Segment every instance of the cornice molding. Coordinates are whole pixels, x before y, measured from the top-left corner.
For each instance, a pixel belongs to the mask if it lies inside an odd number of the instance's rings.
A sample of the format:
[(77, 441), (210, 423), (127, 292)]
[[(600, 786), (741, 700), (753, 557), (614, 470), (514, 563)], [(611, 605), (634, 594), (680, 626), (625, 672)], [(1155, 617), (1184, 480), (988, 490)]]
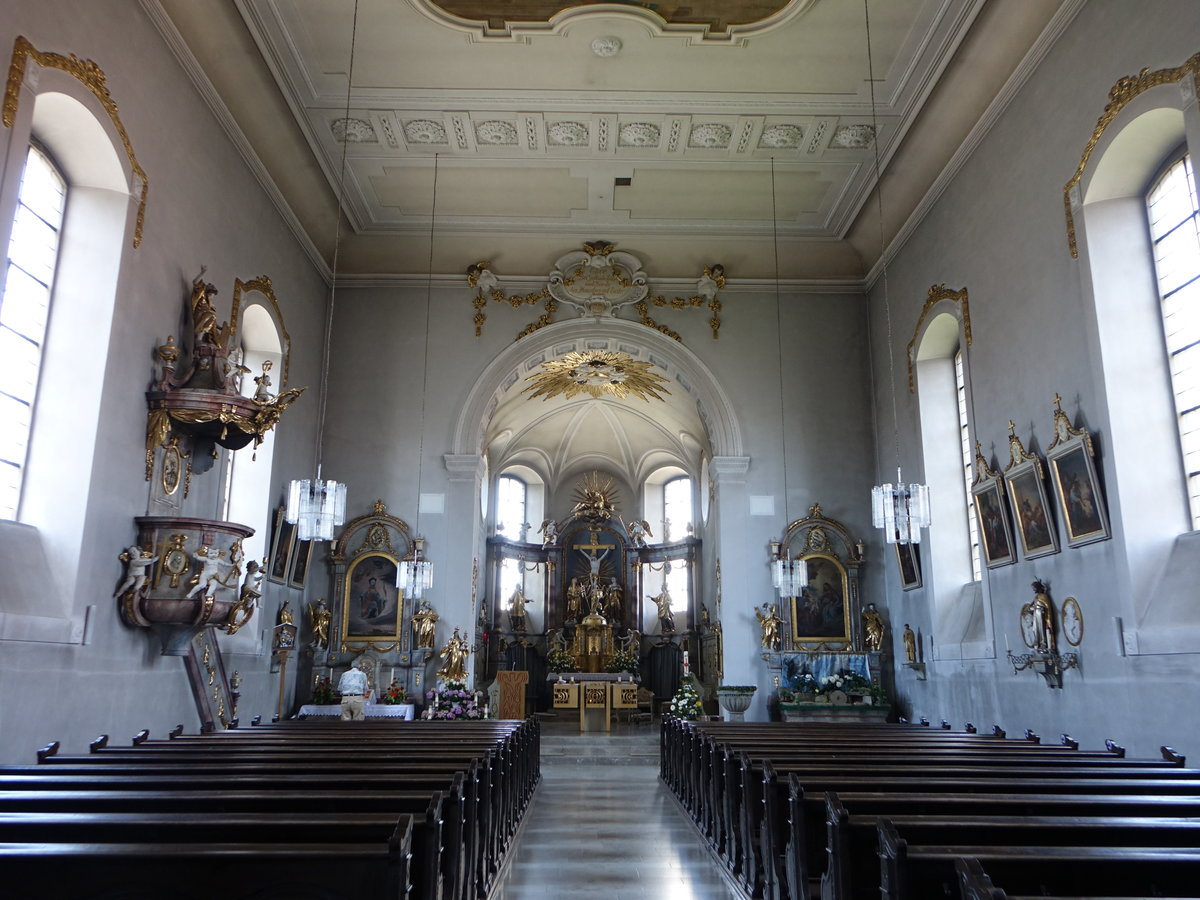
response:
[[(861, 280), (788, 279), (779, 281), (779, 290), (784, 293), (826, 295), (830, 294), (865, 295), (865, 283)], [(338, 277), (338, 285), (342, 288), (404, 287), (423, 289), (431, 283), (429, 275), (398, 274), (343, 274)], [(721, 292), (722, 297), (729, 294), (758, 294), (775, 291), (774, 279), (737, 279), (729, 278)], [(503, 276), (503, 286), (511, 293), (526, 293), (537, 290), (546, 285), (549, 274), (540, 275)], [(668, 293), (685, 294), (696, 289), (696, 278), (650, 278), (654, 290)], [(438, 289), (459, 288), (468, 293), (472, 290), (467, 284), (465, 275), (436, 274), (432, 278), (432, 286)]]
[(300, 222), (196, 58), (158, 0), (140, 0), (141, 6), (254, 177), (259, 183), (280, 215), (284, 223), (323, 280), (328, 284), (332, 278), (330, 268)]

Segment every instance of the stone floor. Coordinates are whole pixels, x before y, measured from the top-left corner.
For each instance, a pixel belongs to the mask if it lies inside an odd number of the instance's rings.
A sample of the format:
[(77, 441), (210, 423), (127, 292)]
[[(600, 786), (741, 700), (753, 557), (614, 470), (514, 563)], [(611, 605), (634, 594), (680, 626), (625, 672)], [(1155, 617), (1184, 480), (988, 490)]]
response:
[(740, 896), (731, 889), (697, 834), (658, 779), (657, 726), (618, 727), (611, 736), (578, 736), (577, 724), (543, 723), (542, 781), (527, 815), (509, 866), (491, 900), (594, 897), (615, 900), (658, 898), (662, 900), (726, 900)]

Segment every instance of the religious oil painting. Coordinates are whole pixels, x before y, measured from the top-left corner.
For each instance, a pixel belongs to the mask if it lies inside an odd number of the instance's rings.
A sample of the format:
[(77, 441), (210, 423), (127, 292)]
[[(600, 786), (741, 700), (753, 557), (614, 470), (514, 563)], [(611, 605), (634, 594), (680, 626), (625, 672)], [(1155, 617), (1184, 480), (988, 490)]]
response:
[(374, 640), (394, 641), (400, 637), (401, 599), (397, 586), (397, 558), (384, 552), (371, 552), (360, 555), (346, 572), (342, 616), (342, 634), (349, 640)]
[(802, 587), (800, 596), (793, 598), (793, 641), (809, 643), (849, 642), (850, 637), (850, 620), (847, 599), (847, 573), (841, 563), (832, 556), (824, 554), (810, 554), (801, 558), (807, 565), (807, 583)]
[(1059, 552), (1057, 532), (1049, 510), (1048, 498), (1045, 489), (1040, 458), (1035, 457), (1006, 470), (1005, 476), (1024, 558), (1031, 559)]
[(902, 589), (906, 591), (922, 587), (922, 577), (920, 561), (919, 545), (910, 543), (906, 544), (893, 544), (896, 552), (901, 581)]
[(281, 584), (286, 584), (295, 538), (296, 526), (292, 523), (288, 523), (285, 519), (285, 510), (282, 506), (277, 509), (275, 516), (268, 577), (270, 581)]
[(1059, 505), (1066, 528), (1068, 546), (1075, 547), (1107, 539), (1111, 537), (1104, 502), (1097, 479), (1089, 441), (1082, 438), (1073, 438), (1048, 453), (1048, 459)]
[(313, 541), (295, 540), (291, 563), (289, 568), (288, 583), (290, 587), (303, 589), (305, 586), (313, 548)]
[(1015, 562), (1016, 556), (1011, 529), (1004, 496), (1001, 490), (999, 479), (990, 479), (973, 488), (973, 497), (985, 564), (989, 569)]

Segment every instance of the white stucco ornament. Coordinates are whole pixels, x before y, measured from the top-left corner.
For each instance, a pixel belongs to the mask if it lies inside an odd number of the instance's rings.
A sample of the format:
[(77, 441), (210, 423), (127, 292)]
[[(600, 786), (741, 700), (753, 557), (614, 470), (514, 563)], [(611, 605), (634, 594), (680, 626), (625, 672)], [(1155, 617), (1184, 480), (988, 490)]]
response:
[(555, 299), (576, 309), (583, 315), (600, 316), (615, 316), (619, 308), (644, 300), (649, 290), (647, 275), (642, 269), (640, 260), (631, 254), (614, 250), (610, 243), (602, 241), (586, 242), (584, 249), (568, 253), (559, 259), (550, 275), (548, 290)]
[(594, 38), (590, 45), (592, 50), (598, 57), (605, 58), (613, 57), (619, 53), (623, 45), (621, 40), (615, 36), (607, 35)]

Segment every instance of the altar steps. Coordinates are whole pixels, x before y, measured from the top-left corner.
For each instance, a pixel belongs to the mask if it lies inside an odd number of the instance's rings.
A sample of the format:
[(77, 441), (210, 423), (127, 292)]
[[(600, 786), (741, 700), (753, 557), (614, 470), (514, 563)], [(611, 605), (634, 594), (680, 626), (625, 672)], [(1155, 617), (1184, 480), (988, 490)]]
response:
[(659, 766), (659, 730), (657, 725), (628, 726), (615, 724), (612, 733), (579, 734), (577, 718), (565, 716), (566, 721), (542, 722), (541, 751), (542, 764), (607, 765), (624, 765)]

